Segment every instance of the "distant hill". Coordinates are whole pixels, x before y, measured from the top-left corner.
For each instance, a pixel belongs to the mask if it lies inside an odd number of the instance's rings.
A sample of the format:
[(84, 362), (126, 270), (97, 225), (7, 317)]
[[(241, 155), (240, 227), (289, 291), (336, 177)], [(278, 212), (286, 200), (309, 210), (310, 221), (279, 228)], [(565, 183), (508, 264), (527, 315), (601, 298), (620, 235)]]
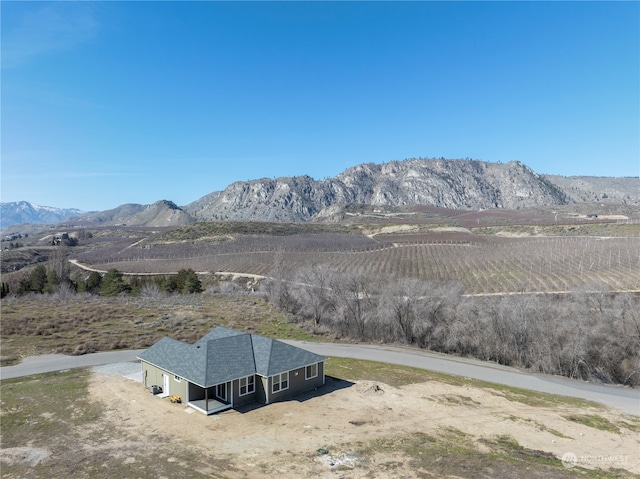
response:
[(107, 226), (119, 225), (156, 227), (165, 226), (180, 226), (195, 222), (193, 218), (174, 203), (167, 200), (160, 200), (150, 205), (130, 204), (125, 204), (113, 209), (97, 213), (83, 215), (77, 218), (77, 221), (86, 224), (97, 224)]
[(0, 203), (0, 229), (4, 229), (17, 224), (48, 224), (60, 222), (71, 217), (80, 215), (87, 212), (77, 209), (66, 209), (39, 205), (25, 201), (11, 202)]

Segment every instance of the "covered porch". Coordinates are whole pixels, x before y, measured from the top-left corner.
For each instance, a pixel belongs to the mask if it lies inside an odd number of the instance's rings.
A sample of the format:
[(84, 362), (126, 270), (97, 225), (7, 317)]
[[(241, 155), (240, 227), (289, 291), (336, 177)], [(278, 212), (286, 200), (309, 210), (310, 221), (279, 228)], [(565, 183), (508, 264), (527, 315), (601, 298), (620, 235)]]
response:
[(210, 399), (206, 400), (202, 399), (200, 400), (188, 401), (188, 406), (193, 408), (208, 415), (214, 414), (232, 408), (232, 404), (222, 402), (215, 399)]
[(208, 415), (223, 411), (233, 407), (232, 382), (226, 382), (205, 388), (193, 383), (188, 383), (188, 396), (187, 405), (199, 411)]

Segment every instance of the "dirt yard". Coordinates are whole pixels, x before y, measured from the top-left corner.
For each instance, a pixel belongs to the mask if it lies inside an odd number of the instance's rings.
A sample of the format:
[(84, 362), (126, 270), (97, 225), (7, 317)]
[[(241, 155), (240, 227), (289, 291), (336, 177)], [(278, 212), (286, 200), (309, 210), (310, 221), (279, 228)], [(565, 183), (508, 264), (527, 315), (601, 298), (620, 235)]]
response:
[[(340, 477), (443, 477), (419, 461), (423, 454), (436, 464), (446, 453), (428, 456), (441, 437), (451, 454), (452, 468), (446, 465), (447, 477), (503, 477), (495, 471), (471, 476), (455, 473), (454, 461), (465, 461), (472, 469), (475, 463), (467, 454), (471, 449), (478, 458), (493, 450), (493, 445), (508, 438), (512, 451), (500, 450), (505, 456), (521, 454), (524, 448), (546, 458), (565, 458), (566, 466), (553, 465), (559, 475), (535, 475), (535, 470), (515, 477), (567, 477), (573, 466), (604, 469), (615, 468), (640, 474), (640, 431), (636, 420), (613, 411), (602, 409), (587, 410), (569, 406), (558, 408), (536, 407), (512, 401), (488, 389), (452, 385), (437, 381), (394, 387), (370, 381), (348, 382), (328, 378), (327, 387), (299, 399), (238, 412), (232, 410), (208, 417), (187, 407), (153, 396), (138, 382), (119, 376), (93, 372), (90, 387), (91, 399), (104, 403), (104, 414), (96, 427), (119, 432), (94, 447), (120, 451), (118, 459), (125, 464), (136, 464), (138, 455), (151, 454), (158, 445), (176, 444), (176, 455), (158, 456), (157, 461), (176, 462), (187, 461), (178, 451), (183, 446), (201, 461), (200, 472), (214, 476), (263, 478)], [(566, 418), (590, 413), (608, 427), (596, 427)], [(418, 443), (424, 439), (424, 450)]]

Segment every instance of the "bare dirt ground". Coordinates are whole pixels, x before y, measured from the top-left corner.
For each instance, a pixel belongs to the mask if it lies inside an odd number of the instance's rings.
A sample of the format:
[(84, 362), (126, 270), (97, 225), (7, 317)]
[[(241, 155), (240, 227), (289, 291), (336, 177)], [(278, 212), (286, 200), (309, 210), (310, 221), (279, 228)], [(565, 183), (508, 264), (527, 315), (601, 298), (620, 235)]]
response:
[[(185, 406), (152, 396), (140, 383), (124, 377), (94, 372), (89, 389), (91, 400), (101, 402), (105, 410), (96, 427), (116, 431), (109, 439), (91, 447), (119, 450), (119, 460), (126, 464), (135, 464), (138, 454), (148, 454), (158, 442), (185, 446), (197, 457), (206, 459), (213, 465), (211, 470), (201, 469), (204, 474), (224, 471), (224, 477), (279, 478), (317, 477), (321, 478), (352, 477), (428, 477), (418, 471), (406, 451), (369, 446), (377, 441), (390, 441), (417, 433), (434, 437), (454, 431), (458, 438), (483, 453), (489, 440), (510, 435), (521, 447), (576, 459), (577, 466), (588, 468), (620, 468), (636, 474), (640, 473), (640, 436), (636, 424), (631, 428), (628, 417), (611, 410), (599, 409), (591, 411), (571, 406), (553, 408), (535, 407), (512, 401), (492, 391), (474, 387), (456, 386), (437, 381), (394, 387), (370, 381), (348, 382), (328, 378), (328, 384), (314, 395), (239, 412), (232, 410), (208, 417)], [(616, 431), (607, 431), (567, 420), (566, 415), (591, 413), (621, 427)], [(174, 462), (184, 461), (176, 451), (176, 456), (157, 457), (158, 461)]]

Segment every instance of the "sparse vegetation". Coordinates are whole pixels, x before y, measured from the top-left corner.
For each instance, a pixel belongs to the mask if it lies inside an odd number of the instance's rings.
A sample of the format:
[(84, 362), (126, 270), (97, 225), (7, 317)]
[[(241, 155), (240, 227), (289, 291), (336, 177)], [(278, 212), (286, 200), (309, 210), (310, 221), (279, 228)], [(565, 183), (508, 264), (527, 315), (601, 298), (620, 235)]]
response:
[[(208, 478), (213, 476), (223, 478), (234, 469), (228, 460), (193, 453), (188, 446), (174, 441), (169, 437), (157, 436), (157, 442), (151, 447), (124, 427), (101, 428), (104, 411), (101, 403), (88, 399), (89, 371), (74, 370), (69, 372), (50, 373), (1, 381), (3, 392), (0, 412), (2, 419), (2, 445), (3, 453), (2, 476), (6, 478), (30, 477), (39, 478), (64, 477), (85, 477), (98, 478), (131, 477), (153, 479), (159, 476), (172, 477)], [(117, 458), (123, 454), (123, 450), (135, 450), (135, 461), (129, 462)], [(180, 457), (179, 461), (165, 460), (172, 457)]]
[(32, 295), (2, 301), (1, 309), (2, 365), (12, 364), (26, 356), (50, 353), (80, 354), (118, 349), (135, 349), (147, 347), (166, 335), (188, 342), (197, 340), (217, 324), (273, 337), (310, 340), (314, 337), (291, 322), (259, 296), (206, 294), (202, 295), (157, 295), (134, 298), (126, 297), (99, 297), (88, 295), (75, 295), (64, 298), (53, 295)]

